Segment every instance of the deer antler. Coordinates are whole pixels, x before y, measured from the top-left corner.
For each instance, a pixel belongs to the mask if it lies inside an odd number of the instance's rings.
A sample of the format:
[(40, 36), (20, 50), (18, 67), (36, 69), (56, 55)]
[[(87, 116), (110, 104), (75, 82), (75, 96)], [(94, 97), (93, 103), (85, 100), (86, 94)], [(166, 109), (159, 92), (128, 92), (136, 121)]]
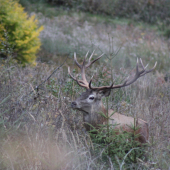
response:
[(136, 74), (130, 79), (128, 76), (126, 79), (124, 82), (124, 83), (118, 85), (114, 85), (114, 83), (113, 83), (109, 86), (93, 87), (91, 86), (92, 80), (89, 82), (89, 88), (94, 90), (98, 90), (111, 89), (119, 88), (127, 86), (133, 83), (139, 78), (150, 72), (154, 70), (157, 64), (157, 62), (155, 62), (155, 64), (153, 68), (149, 70), (146, 70), (146, 69), (148, 65), (148, 64), (144, 67), (141, 57), (140, 59), (140, 63), (142, 67), (142, 69), (143, 70), (139, 71), (139, 63), (137, 58), (136, 70)]
[(96, 59), (92, 61), (91, 60), (92, 57), (95, 51), (95, 49), (90, 56), (88, 60), (88, 62), (89, 63), (85, 64), (86, 63), (86, 59), (89, 53), (89, 51), (87, 52), (84, 58), (82, 65), (78, 63), (76, 56), (76, 53), (74, 53), (74, 60), (76, 64), (81, 70), (81, 74), (82, 80), (77, 80), (77, 78), (75, 78), (75, 77), (71, 75), (70, 68), (69, 66), (68, 68), (68, 72), (71, 78), (77, 82), (78, 84), (79, 85), (86, 88), (87, 89), (89, 89), (89, 84), (86, 78), (85, 74), (85, 70), (89, 67), (95, 62), (99, 59), (104, 55), (104, 53), (101, 55)]

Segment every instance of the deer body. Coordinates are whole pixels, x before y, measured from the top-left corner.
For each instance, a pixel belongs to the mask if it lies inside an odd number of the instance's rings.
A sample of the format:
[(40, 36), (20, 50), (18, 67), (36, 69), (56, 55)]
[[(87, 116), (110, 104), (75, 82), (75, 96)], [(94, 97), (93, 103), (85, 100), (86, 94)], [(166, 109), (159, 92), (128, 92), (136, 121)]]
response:
[[(131, 84), (137, 80), (140, 77), (150, 72), (155, 68), (157, 63), (155, 63), (155, 65), (152, 69), (148, 70), (147, 71), (145, 66), (144, 68), (141, 58), (140, 61), (141, 66), (142, 64), (142, 69), (143, 70), (139, 71), (138, 60), (137, 61), (136, 69), (136, 73), (131, 79), (127, 78), (125, 82), (122, 84), (116, 85), (115, 86), (113, 82), (110, 86), (94, 87), (91, 86), (92, 78), (88, 84), (85, 74), (85, 69), (87, 68), (96, 61), (101, 58), (102, 55), (96, 59), (91, 62), (90, 61), (92, 57), (94, 52), (93, 52), (90, 57), (87, 64), (85, 64), (88, 53), (86, 55), (82, 65), (79, 64), (76, 58), (76, 54), (74, 54), (74, 59), (77, 65), (81, 70), (81, 72), (82, 80), (78, 80), (71, 75), (69, 67), (68, 70), (70, 75), (72, 79), (76, 81), (79, 85), (85, 88), (86, 88), (86, 92), (83, 92), (75, 101), (71, 103), (71, 107), (80, 111), (83, 113), (83, 117), (85, 124), (84, 124), (87, 131), (89, 131), (91, 126), (89, 125), (91, 125), (96, 128), (99, 128), (101, 124), (106, 124), (108, 120), (107, 119), (106, 117), (101, 114), (102, 113), (106, 115), (107, 115), (107, 111), (104, 106), (102, 102), (102, 97), (107, 97), (110, 95), (111, 89), (119, 88), (127, 86)], [(148, 139), (149, 135), (148, 123), (141, 119), (136, 119), (135, 123), (133, 117), (129, 117), (122, 114), (116, 113), (113, 112), (115, 111), (111, 110), (112, 109), (108, 110), (109, 124), (111, 124), (116, 125), (113, 130), (116, 130), (118, 134), (119, 132), (120, 134), (121, 130), (133, 133), (133, 129), (131, 127), (135, 125), (139, 128), (134, 133), (139, 134), (138, 141), (142, 143), (146, 143)]]
[[(84, 125), (87, 131), (89, 131), (91, 127), (90, 125), (91, 125), (96, 128), (99, 128), (99, 125), (104, 124), (102, 125), (107, 124), (107, 118), (102, 115), (101, 113), (102, 113), (107, 116), (107, 114), (108, 114), (109, 120), (109, 124), (115, 125), (117, 125), (113, 128), (118, 131), (117, 133), (122, 130), (124, 131), (131, 132), (133, 133), (133, 129), (130, 127), (134, 126), (134, 118), (132, 117), (126, 116), (122, 114), (115, 112), (111, 109), (108, 110), (108, 113), (100, 99), (101, 98), (103, 94), (99, 94), (93, 91), (89, 90), (85, 91), (87, 92), (82, 93), (80, 97), (73, 102), (72, 101), (71, 107), (74, 109), (80, 110), (83, 114), (83, 117)], [(139, 138), (139, 142), (144, 143), (146, 143), (148, 139), (149, 135), (148, 125), (146, 121), (143, 120), (138, 118), (139, 119), (136, 119), (135, 123), (138, 128), (136, 132), (136, 134), (140, 134)], [(108, 95), (109, 90), (108, 92), (103, 95)]]

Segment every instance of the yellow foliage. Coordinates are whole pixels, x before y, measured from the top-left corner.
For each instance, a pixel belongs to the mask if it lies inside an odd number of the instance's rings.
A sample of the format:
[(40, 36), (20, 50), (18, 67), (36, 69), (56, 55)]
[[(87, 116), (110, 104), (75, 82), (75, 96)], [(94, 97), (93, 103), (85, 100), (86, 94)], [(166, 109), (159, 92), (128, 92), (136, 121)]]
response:
[[(42, 26), (38, 28), (38, 22), (35, 18), (35, 16), (28, 17), (28, 15), (24, 12), (24, 8), (15, 0), (0, 0), (0, 49), (2, 49), (5, 51), (6, 46), (4, 44), (5, 41), (7, 41), (13, 49), (13, 50), (17, 55), (17, 60), (23, 63), (23, 64), (28, 63), (30, 63), (35, 64), (36, 58), (36, 54), (39, 49), (41, 45), (39, 37), (40, 32), (44, 29), (43, 28)], [(4, 32), (7, 32), (8, 38), (6, 38)]]

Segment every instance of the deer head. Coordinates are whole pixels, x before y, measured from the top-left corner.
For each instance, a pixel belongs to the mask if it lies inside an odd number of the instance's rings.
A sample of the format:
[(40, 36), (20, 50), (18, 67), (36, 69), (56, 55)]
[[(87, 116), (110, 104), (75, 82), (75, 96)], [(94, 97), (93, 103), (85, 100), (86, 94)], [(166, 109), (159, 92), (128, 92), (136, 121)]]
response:
[[(90, 128), (87, 124), (90, 124), (95, 127), (98, 127), (98, 125), (103, 123), (107, 120), (100, 114), (97, 113), (102, 112), (106, 115), (106, 110), (103, 105), (102, 102), (102, 97), (106, 97), (109, 96), (112, 89), (121, 88), (127, 86), (128, 86), (133, 83), (139, 78), (152, 71), (153, 71), (157, 64), (157, 61), (155, 64), (153, 68), (149, 70), (146, 70), (146, 69), (148, 65), (144, 67), (143, 63), (141, 59), (137, 60), (136, 69), (136, 73), (131, 77), (127, 77), (123, 83), (121, 84), (115, 85), (114, 82), (109, 86), (93, 87), (92, 84), (92, 79), (88, 82), (85, 75), (85, 70), (98, 60), (103, 56), (103, 54), (96, 59), (92, 61), (91, 60), (92, 57), (94, 53), (94, 51), (93, 51), (88, 60), (87, 64), (86, 65), (86, 60), (89, 52), (88, 51), (83, 61), (82, 65), (78, 63), (76, 56), (76, 53), (74, 53), (74, 60), (79, 69), (80, 67), (82, 80), (79, 80), (70, 74), (70, 69), (68, 66), (68, 71), (71, 78), (77, 82), (79, 86), (80, 86), (86, 89), (86, 91), (81, 94), (80, 97), (71, 103), (71, 108), (79, 110), (83, 112), (83, 116), (84, 122), (89, 123), (84, 125), (88, 131)], [(139, 61), (142, 68), (140, 72), (139, 70)], [(121, 120), (117, 123), (121, 124)], [(123, 123), (125, 121), (123, 120), (122, 120)], [(126, 119), (127, 121), (130, 119)]]

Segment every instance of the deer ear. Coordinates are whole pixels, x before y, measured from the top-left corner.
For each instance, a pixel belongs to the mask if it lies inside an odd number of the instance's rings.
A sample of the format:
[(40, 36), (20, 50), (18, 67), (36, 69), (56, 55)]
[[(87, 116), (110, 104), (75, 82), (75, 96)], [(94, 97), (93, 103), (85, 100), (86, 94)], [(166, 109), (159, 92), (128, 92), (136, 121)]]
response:
[(108, 97), (110, 94), (111, 90), (110, 89), (106, 89), (104, 90), (100, 90), (99, 93), (101, 96), (102, 97)]

